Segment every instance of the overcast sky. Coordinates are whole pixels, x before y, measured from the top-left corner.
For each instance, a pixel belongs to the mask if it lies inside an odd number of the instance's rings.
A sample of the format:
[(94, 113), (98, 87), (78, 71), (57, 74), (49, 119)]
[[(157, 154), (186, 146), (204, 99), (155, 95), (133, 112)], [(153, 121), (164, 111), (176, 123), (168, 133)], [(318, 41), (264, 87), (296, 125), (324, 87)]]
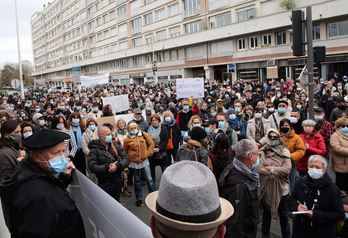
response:
[[(17, 38), (16, 28), (15, 7), (15, 0), (0, 0), (0, 7), (1, 11), (0, 18), (0, 67), (3, 67), (4, 62), (13, 62), (18, 63)], [(20, 41), (21, 55), (21, 59), (26, 60), (33, 61), (32, 52), (31, 34), (30, 25), (31, 16), (37, 11), (43, 11), (43, 4), (47, 4), (48, 0), (17, 0), (18, 18)], [(53, 0), (49, 1), (53, 3)]]

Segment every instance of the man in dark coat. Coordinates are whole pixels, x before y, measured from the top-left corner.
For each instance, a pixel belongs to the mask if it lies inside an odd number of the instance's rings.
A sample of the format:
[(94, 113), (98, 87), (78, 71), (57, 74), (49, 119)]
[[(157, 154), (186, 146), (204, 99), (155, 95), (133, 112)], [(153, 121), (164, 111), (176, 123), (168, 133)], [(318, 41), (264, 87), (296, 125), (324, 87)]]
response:
[(257, 194), (259, 185), (259, 176), (256, 169), (259, 159), (258, 160), (259, 151), (255, 142), (249, 139), (245, 139), (237, 143), (236, 148), (234, 161), (229, 164), (221, 174), (219, 180), (219, 185), (222, 197), (227, 199), (234, 206), (234, 213), (224, 224), (226, 227), (226, 237), (236, 237), (245, 238), (256, 237), (259, 217), (259, 203)]
[(127, 154), (119, 144), (112, 140), (112, 132), (107, 126), (103, 126), (98, 129), (98, 133), (99, 139), (91, 141), (88, 146), (89, 146), (90, 151), (88, 155), (88, 165), (91, 172), (95, 174), (98, 179), (98, 186), (101, 188), (116, 200), (119, 201), (122, 187), (121, 178), (121, 172), (126, 168), (127, 168), (130, 162), (129, 158)]
[(51, 237), (69, 237), (74, 238), (81, 237), (85, 237), (85, 233), (83, 221), (74, 201), (65, 189), (71, 181), (71, 173), (76, 167), (65, 158), (65, 147), (64, 140), (69, 139), (69, 135), (62, 132), (47, 129), (43, 129), (24, 140), (22, 144), (31, 151), (30, 157), (23, 159), (13, 172), (13, 173), (3, 178), (0, 184), (0, 193), (1, 197), (5, 202), (9, 209), (10, 224), (9, 228), (12, 237), (34, 237), (38, 238)]

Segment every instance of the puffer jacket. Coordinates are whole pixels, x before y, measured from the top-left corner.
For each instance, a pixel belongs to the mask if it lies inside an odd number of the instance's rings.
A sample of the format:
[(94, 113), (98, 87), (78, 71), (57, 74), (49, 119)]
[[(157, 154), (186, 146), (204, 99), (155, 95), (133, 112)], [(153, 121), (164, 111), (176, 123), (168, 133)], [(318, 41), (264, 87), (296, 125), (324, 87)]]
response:
[[(127, 154), (119, 144), (113, 141), (111, 143), (113, 143), (118, 153), (118, 158), (115, 153), (110, 143), (107, 148), (101, 143), (99, 139), (90, 142), (89, 145), (90, 150), (88, 156), (88, 166), (91, 172), (95, 174), (98, 179), (98, 183), (113, 183), (120, 179), (121, 179), (121, 171), (128, 167), (130, 161)], [(110, 164), (115, 162), (117, 161), (116, 165), (117, 169), (115, 173), (108, 172)], [(112, 157), (107, 155), (111, 153)]]
[(139, 164), (151, 156), (155, 147), (153, 140), (150, 137), (147, 133), (140, 131), (139, 131), (137, 135), (134, 136), (129, 134), (125, 139), (123, 145), (123, 147), (125, 151), (128, 155), (130, 160), (135, 163)]
[(311, 155), (320, 155), (325, 156), (326, 154), (326, 146), (323, 137), (318, 133), (314, 129), (310, 137), (306, 138), (306, 136), (305, 132), (304, 132), (299, 135), (304, 143), (304, 144), (308, 143), (309, 147), (306, 151), (305, 155), (300, 159), (297, 165), (297, 170), (300, 172), (306, 172), (308, 171), (307, 167), (307, 163), (308, 159)]
[(306, 151), (304, 143), (300, 136), (298, 136), (295, 132), (293, 128), (285, 138), (279, 128), (280, 138), (283, 142), (287, 144), (287, 147), (290, 152), (292, 165), (296, 165), (301, 158), (305, 155)]
[(334, 172), (339, 173), (348, 173), (348, 137), (344, 136), (339, 130), (332, 135), (330, 139), (330, 143), (332, 148), (332, 153), (331, 157), (332, 159), (332, 167)]

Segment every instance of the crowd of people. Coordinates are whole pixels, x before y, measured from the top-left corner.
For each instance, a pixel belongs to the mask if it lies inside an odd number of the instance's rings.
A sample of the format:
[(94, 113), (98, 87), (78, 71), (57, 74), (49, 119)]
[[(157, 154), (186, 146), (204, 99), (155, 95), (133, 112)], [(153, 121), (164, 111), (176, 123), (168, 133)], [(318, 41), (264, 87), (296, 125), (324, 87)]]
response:
[[(303, 212), (293, 217), (293, 237), (336, 237), (336, 223), (348, 217), (348, 206), (343, 206), (342, 197), (347, 196), (348, 186), (348, 137), (347, 76), (339, 77), (335, 75), (331, 80), (316, 79), (314, 83), (314, 98), (309, 98), (308, 93), (300, 81), (289, 79), (272, 79), (267, 82), (239, 80), (233, 83), (228, 79), (219, 81), (204, 79), (205, 98), (176, 98), (176, 83), (121, 86), (110, 85), (60, 93), (25, 93), (25, 98), (21, 98), (19, 94), (1, 95), (0, 116), (0, 176), (2, 180), (0, 185), (5, 221), (11, 232), (18, 234), (22, 231), (10, 224), (18, 223), (11, 214), (15, 206), (2, 192), (17, 178), (19, 165), (32, 172), (35, 163), (59, 181), (61, 173), (65, 175), (64, 181), (70, 178), (71, 171), (63, 173), (67, 165), (72, 171), (75, 167), (116, 200), (120, 202), (120, 196), (132, 196), (133, 188), (137, 206), (143, 206), (142, 187), (146, 185), (152, 195), (156, 190), (156, 177), (155, 168), (159, 165), (163, 174), (175, 164), (180, 164), (187, 160), (198, 162), (211, 170), (219, 191), (215, 194), (227, 199), (234, 208), (234, 213), (224, 223), (226, 230), (216, 232), (226, 233), (226, 237), (255, 237), (261, 213), (262, 220), (262, 237), (270, 237), (271, 218), (279, 217), (283, 237), (290, 237), (289, 212)], [(111, 105), (103, 105), (103, 98), (125, 94), (129, 97), (129, 109), (125, 111), (113, 111)], [(121, 115), (114, 123), (100, 123), (100, 118)], [(309, 100), (313, 100), (315, 107), (315, 118), (309, 118)], [(336, 176), (335, 186), (327, 172), (328, 168), (331, 164)], [(55, 156), (43, 150), (58, 147)], [(124, 114), (132, 114), (132, 120), (125, 120)], [(61, 162), (65, 156), (68, 162)], [(19, 196), (17, 191), (11, 196)], [(167, 176), (168, 184), (172, 182)], [(81, 218), (75, 214), (77, 221)]]

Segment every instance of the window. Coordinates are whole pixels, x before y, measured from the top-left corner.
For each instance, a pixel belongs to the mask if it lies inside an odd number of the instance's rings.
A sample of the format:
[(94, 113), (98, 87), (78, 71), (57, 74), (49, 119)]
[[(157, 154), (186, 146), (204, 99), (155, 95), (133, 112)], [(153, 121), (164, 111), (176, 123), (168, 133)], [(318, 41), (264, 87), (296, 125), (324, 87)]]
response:
[(88, 15), (89, 19), (93, 18), (94, 16), (94, 8), (92, 5), (92, 7), (88, 9)]
[(214, 17), (212, 17), (210, 18), (210, 22), (211, 28), (214, 28), (226, 25), (231, 23), (231, 12), (228, 12), (228, 13)]
[(158, 62), (162, 62), (163, 61), (162, 57), (162, 53), (158, 53), (157, 56), (157, 58)]
[(168, 7), (169, 17), (179, 14), (180, 14), (180, 12), (179, 3), (172, 5)]
[(184, 17), (188, 17), (199, 14), (200, 12), (200, 0), (184, 0)]
[(176, 26), (178, 27), (170, 28), (169, 30), (170, 36), (171, 38), (180, 36), (181, 32), (180, 31), (180, 26)]
[(127, 31), (128, 27), (127, 29), (127, 23), (120, 25), (119, 28), (119, 38), (123, 38), (127, 36), (128, 32), (127, 33), (128, 29)]
[(120, 50), (123, 50), (128, 48), (128, 41), (124, 41), (126, 42), (122, 42), (119, 44)]
[(105, 39), (109, 38), (109, 30), (107, 30), (103, 32), (104, 34), (104, 39)]
[(152, 2), (152, 0), (144, 0), (144, 5), (148, 4)]
[(141, 18), (138, 18), (136, 19), (132, 21), (131, 20), (132, 30), (132, 34), (140, 33), (141, 31)]
[(239, 11), (237, 14), (238, 18), (238, 22), (244, 21), (250, 19), (254, 17), (254, 8), (250, 8), (252, 9), (242, 10), (244, 11)]
[(116, 14), (114, 9), (113, 11), (112, 11), (108, 14), (110, 14), (109, 17), (110, 15), (110, 20), (112, 20), (116, 18)]
[(106, 0), (101, 0), (102, 7), (105, 7), (108, 3), (108, 1)]
[(95, 5), (95, 9), (97, 12), (100, 8), (100, 2), (97, 2)]
[(103, 23), (109, 22), (108, 21), (108, 14), (104, 14), (106, 15), (103, 15)]
[(201, 22), (200, 20), (198, 21), (193, 22), (186, 24), (185, 25), (185, 33), (189, 33), (196, 32), (201, 30)]
[(232, 49), (232, 40), (227, 40), (229, 41), (224, 41), (213, 43), (211, 43), (210, 48), (210, 52), (212, 57), (218, 57), (232, 55), (233, 50)]
[(97, 18), (96, 21), (96, 25), (99, 26), (101, 25), (101, 18)]
[(140, 13), (141, 1), (139, 0), (134, 0), (130, 2), (130, 12), (131, 16), (132, 16), (136, 15)]
[(94, 31), (95, 27), (95, 22), (93, 21), (89, 23), (89, 29), (90, 31)]
[(238, 50), (244, 50), (245, 48), (245, 39), (243, 38), (239, 39), (238, 40)]
[(96, 57), (97, 55), (97, 51), (95, 50), (93, 51), (91, 51), (91, 57)]
[(121, 60), (121, 64), (120, 62), (121, 68), (128, 68), (128, 59), (124, 60)]
[(120, 21), (125, 19), (126, 17), (126, 5), (123, 6), (117, 9), (118, 13), (118, 20)]
[(110, 52), (110, 47), (108, 46), (104, 48), (105, 52), (105, 54), (111, 53)]
[(115, 26), (114, 28), (112, 28), (110, 29), (111, 35), (112, 36), (116, 36), (117, 34), (117, 30)]
[(166, 30), (162, 30), (164, 31), (159, 31), (156, 33), (157, 37), (157, 41), (163, 40), (167, 38), (166, 35)]
[(250, 49), (254, 49), (258, 47), (257, 37), (255, 36), (251, 37), (249, 37), (249, 47)]
[(112, 46), (112, 52), (116, 52), (118, 50), (118, 46), (119, 45), (115, 44), (113, 45)]
[(331, 23), (328, 24), (328, 31), (329, 37), (334, 37), (338, 36), (347, 35), (348, 33), (348, 19), (347, 21), (343, 21), (339, 22)]
[(263, 47), (265, 47), (269, 45), (271, 45), (271, 34), (266, 34), (262, 35), (262, 43)]
[(98, 33), (97, 36), (97, 41), (103, 40), (102, 39), (102, 33)]
[(282, 32), (276, 32), (276, 44), (279, 45), (286, 44), (286, 32), (284, 31)]
[(133, 48), (134, 47), (142, 45), (142, 37), (138, 37), (140, 38), (136, 38), (132, 40), (133, 44)]
[(153, 17), (152, 13), (150, 13), (144, 16), (145, 25), (149, 24), (153, 22)]
[(98, 50), (98, 54), (99, 56), (104, 54), (104, 50), (105, 49), (101, 48)]
[(156, 20), (159, 21), (165, 18), (165, 9), (164, 8), (158, 11), (156, 11)]
[(143, 66), (144, 64), (144, 58), (142, 57), (137, 57), (133, 59), (134, 68), (135, 67)]
[(339, 34), (340, 36), (344, 35), (348, 35), (348, 20), (344, 21), (339, 22)]
[(203, 47), (201, 46), (196, 46), (194, 47), (190, 47), (186, 48), (185, 53), (186, 51), (186, 59), (189, 60), (202, 59), (203, 57)]
[(209, 0), (208, 7), (209, 5), (209, 11), (210, 11), (220, 8), (227, 6), (231, 4), (230, 1), (231, 0), (217, 0), (219, 1), (213, 0)]
[(150, 44), (154, 42), (154, 36), (152, 33), (151, 35), (147, 35), (145, 38), (146, 40), (146, 44)]
[(173, 49), (170, 53), (170, 59), (172, 60), (176, 60), (177, 58), (175, 49), (174, 51)]
[(313, 40), (320, 40), (320, 25), (314, 25), (313, 28)]

